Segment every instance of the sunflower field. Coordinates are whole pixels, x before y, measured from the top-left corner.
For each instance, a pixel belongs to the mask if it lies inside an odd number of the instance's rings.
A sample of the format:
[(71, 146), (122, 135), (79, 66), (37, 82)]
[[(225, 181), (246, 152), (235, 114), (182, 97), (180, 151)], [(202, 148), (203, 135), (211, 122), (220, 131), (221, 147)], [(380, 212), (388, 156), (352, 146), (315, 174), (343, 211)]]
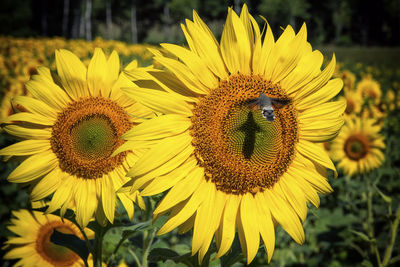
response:
[[(308, 25), (282, 27), (277, 33), (263, 17), (261, 25), (244, 3), (239, 14), (229, 7), (221, 32), (215, 34), (196, 12), (181, 25), (185, 40), (182, 44), (162, 43), (157, 45), (139, 44), (97, 38), (92, 41), (54, 37), (27, 38), (0, 36), (0, 172), (1, 266), (276, 266), (397, 266), (400, 262), (400, 70), (396, 57), (383, 61), (361, 61), (343, 48), (335, 54), (329, 49), (312, 47), (307, 36)], [(385, 51), (377, 50), (368, 55), (372, 59)]]

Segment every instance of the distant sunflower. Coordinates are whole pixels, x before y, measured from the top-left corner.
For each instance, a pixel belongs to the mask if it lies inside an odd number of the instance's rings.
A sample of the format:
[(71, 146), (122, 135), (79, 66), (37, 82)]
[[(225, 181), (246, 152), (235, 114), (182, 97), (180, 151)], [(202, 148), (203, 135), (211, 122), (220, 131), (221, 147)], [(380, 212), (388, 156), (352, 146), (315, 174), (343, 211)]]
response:
[(347, 70), (343, 70), (338, 76), (343, 80), (344, 86), (344, 91), (346, 92), (351, 91), (354, 89), (354, 85), (356, 78), (354, 74), (351, 71)]
[[(156, 217), (169, 212), (169, 218), (157, 234), (164, 234), (179, 226), (180, 233), (193, 229), (192, 254), (198, 253), (200, 263), (205, 255), (215, 234), (219, 257), (226, 253), (231, 246), (237, 229), (243, 252), (249, 264), (258, 252), (261, 234), (270, 261), (275, 245), (275, 228), (278, 222), (299, 244), (304, 243), (304, 233), (302, 225), (307, 213), (307, 201), (319, 206), (318, 193), (327, 193), (332, 191), (326, 177), (326, 168), (336, 170), (320, 143), (334, 138), (343, 124), (344, 101), (329, 102), (343, 87), (341, 79), (330, 79), (335, 69), (335, 57), (321, 73), (323, 57), (319, 51), (313, 51), (306, 39), (306, 28), (304, 24), (297, 35), (289, 25), (275, 43), (269, 25), (263, 42), (258, 24), (243, 5), (240, 18), (230, 7), (220, 44), (195, 11), (192, 21), (186, 20), (186, 25), (181, 25), (190, 49), (171, 44), (161, 44), (164, 49), (176, 57), (170, 58), (156, 51), (154, 59), (171, 72), (147, 71), (148, 79), (153, 79), (153, 83), (147, 82), (148, 87), (137, 90), (125, 90), (126, 94), (149, 108), (164, 115), (146, 121), (123, 136), (127, 141), (117, 152), (141, 144), (157, 144), (139, 159), (128, 174), (133, 177), (132, 190), (141, 189), (144, 196), (153, 195), (171, 188), (154, 212)], [(261, 92), (269, 97), (281, 99), (286, 104), (273, 104), (275, 119), (271, 122), (264, 118), (260, 109), (252, 109), (252, 100), (257, 98)], [(135, 72), (126, 72), (134, 80), (147, 77)]]
[(380, 125), (376, 125), (376, 120), (368, 118), (363, 119), (356, 117), (348, 117), (340, 133), (332, 143), (331, 150), (332, 159), (338, 162), (338, 168), (342, 169), (345, 174), (350, 175), (364, 173), (368, 172), (380, 166), (384, 160), (384, 155), (381, 151), (385, 148), (384, 139), (379, 133), (381, 129)]
[[(62, 220), (60, 217), (50, 214), (45, 215), (37, 211), (20, 210), (11, 212), (15, 218), (11, 219), (11, 224), (7, 228), (18, 236), (8, 237), (2, 249), (9, 250), (3, 257), (8, 260), (21, 259), (14, 265), (26, 267), (34, 266), (49, 267), (55, 266), (59, 267), (66, 266), (85, 266), (83, 261), (76, 253), (65, 247), (57, 245), (49, 240), (54, 230), (67, 234), (72, 234), (83, 240), (84, 238), (78, 227), (73, 223), (66, 219)], [(93, 232), (86, 227), (85, 232), (88, 238), (93, 238)]]
[(22, 156), (26, 158), (7, 178), (11, 182), (32, 184), (33, 188), (31, 195), (32, 202), (53, 195), (47, 212), (61, 208), (61, 214), (65, 213), (66, 209), (73, 206), (76, 212), (77, 222), (84, 227), (94, 215), (102, 224), (107, 220), (113, 222), (117, 195), (125, 207), (130, 217), (133, 216), (133, 201), (137, 201), (143, 207), (144, 203), (136, 191), (128, 194), (115, 192), (129, 179), (124, 175), (137, 159), (137, 155), (130, 150), (115, 156), (110, 156), (124, 141), (119, 137), (143, 119), (138, 119), (151, 114), (150, 110), (124, 96), (120, 88), (135, 86), (124, 74), (120, 73), (120, 64), (118, 54), (114, 51), (107, 60), (101, 49), (96, 49), (87, 69), (74, 54), (66, 50), (56, 50), (57, 74), (44, 67), (38, 67), (38, 75), (34, 75), (25, 85), (34, 97), (18, 96), (14, 98), (13, 103), (21, 106), (27, 111), (13, 114), (2, 121), (4, 130), (10, 134), (25, 140), (0, 150), (0, 155), (9, 156)]
[(348, 115), (359, 114), (361, 110), (361, 108), (363, 104), (363, 100), (358, 93), (357, 93), (353, 91), (347, 91), (344, 97), (339, 97), (347, 102), (346, 103), (345, 115)]
[(381, 90), (380, 85), (377, 81), (373, 80), (370, 76), (366, 76), (358, 83), (356, 87), (356, 91), (362, 98), (367, 99), (371, 99), (373, 102), (373, 104), (378, 104), (381, 100), (382, 91)]

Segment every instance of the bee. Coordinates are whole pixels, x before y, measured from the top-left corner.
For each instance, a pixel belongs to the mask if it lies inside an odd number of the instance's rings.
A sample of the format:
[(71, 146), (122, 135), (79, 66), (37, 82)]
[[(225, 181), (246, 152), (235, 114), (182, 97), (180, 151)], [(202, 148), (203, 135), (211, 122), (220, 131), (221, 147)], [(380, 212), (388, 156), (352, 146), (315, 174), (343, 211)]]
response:
[(265, 95), (265, 94), (261, 92), (258, 98), (250, 100), (249, 106), (255, 108), (253, 107), (258, 107), (261, 109), (261, 113), (264, 118), (268, 121), (273, 121), (275, 120), (275, 116), (273, 106), (275, 104), (285, 105), (289, 103), (290, 99), (281, 99), (269, 97)]

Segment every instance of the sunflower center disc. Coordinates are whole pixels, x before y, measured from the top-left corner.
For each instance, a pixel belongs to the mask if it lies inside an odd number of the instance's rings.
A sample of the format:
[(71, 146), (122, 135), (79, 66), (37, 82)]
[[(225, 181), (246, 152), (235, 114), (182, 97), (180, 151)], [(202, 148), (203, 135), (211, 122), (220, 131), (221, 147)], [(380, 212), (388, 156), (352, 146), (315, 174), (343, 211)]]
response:
[(50, 241), (50, 238), (54, 230), (67, 234), (77, 234), (71, 229), (65, 225), (61, 222), (50, 222), (50, 223), (43, 225), (39, 231), (38, 237), (36, 243), (36, 250), (42, 257), (44, 259), (55, 266), (70, 266), (74, 263), (79, 260), (79, 256), (69, 249), (63, 246), (57, 245)]
[(100, 178), (103, 174), (107, 174), (122, 163), (126, 156), (126, 152), (121, 153), (113, 157), (111, 155), (124, 141), (119, 137), (132, 127), (129, 116), (122, 108), (110, 99), (99, 97), (88, 97), (72, 103), (58, 115), (57, 121), (53, 126), (52, 132), (51, 145), (52, 149), (59, 159), (60, 168), (64, 171), (72, 175), (85, 178)]
[(252, 107), (251, 100), (256, 99), (262, 91), (269, 97), (284, 99), (288, 99), (279, 86), (264, 80), (261, 76), (240, 75), (231, 75), (228, 80), (222, 81), (219, 86), (208, 95), (201, 99), (193, 111), (191, 134), (193, 138), (192, 144), (195, 148), (195, 154), (205, 171), (206, 179), (211, 179), (216, 185), (217, 189), (227, 193), (242, 194), (249, 192), (255, 193), (271, 187), (278, 181), (280, 176), (286, 171), (293, 158), (296, 144), (298, 140), (297, 119), (297, 113), (290, 101), (285, 105), (273, 105), (275, 121), (267, 121), (262, 115), (260, 107)]
[(345, 149), (345, 151), (348, 157), (353, 160), (359, 160), (363, 158), (367, 155), (369, 148), (369, 143), (366, 137), (361, 135), (354, 135), (349, 137), (346, 141), (344, 145)]

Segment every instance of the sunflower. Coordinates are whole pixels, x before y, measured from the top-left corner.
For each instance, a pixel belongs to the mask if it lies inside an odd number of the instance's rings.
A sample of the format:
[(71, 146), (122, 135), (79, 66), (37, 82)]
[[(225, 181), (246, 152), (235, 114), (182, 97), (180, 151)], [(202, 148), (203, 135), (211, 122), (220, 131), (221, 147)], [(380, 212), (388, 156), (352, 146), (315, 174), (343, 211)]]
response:
[(354, 87), (354, 85), (356, 78), (354, 74), (350, 71), (349, 70), (345, 70), (341, 72), (340, 72), (338, 76), (339, 77), (343, 80), (344, 84), (344, 91), (349, 92), (347, 91), (352, 91)]
[[(179, 226), (179, 232), (183, 233), (193, 228), (192, 251), (201, 262), (209, 247), (214, 235), (218, 250), (216, 257), (224, 255), (230, 248), (237, 230), (243, 252), (249, 264), (257, 253), (262, 238), (270, 261), (275, 247), (275, 228), (278, 222), (300, 245), (304, 242), (304, 233), (302, 225), (307, 213), (307, 202), (319, 206), (318, 193), (327, 193), (333, 191), (327, 180), (327, 169), (336, 170), (320, 142), (328, 141), (336, 136), (343, 123), (342, 115), (345, 108), (345, 101), (329, 102), (343, 87), (342, 79), (330, 79), (335, 69), (335, 57), (322, 72), (323, 55), (318, 51), (313, 51), (306, 39), (306, 28), (304, 24), (296, 35), (289, 25), (276, 42), (268, 25), (263, 42), (259, 27), (244, 4), (240, 18), (230, 7), (220, 43), (216, 40), (210, 30), (194, 11), (192, 21), (188, 20), (182, 26), (189, 48), (168, 44), (161, 45), (167, 52), (176, 56), (171, 58), (153, 50), (155, 60), (164, 66), (168, 71), (126, 72), (132, 80), (150, 79), (142, 83), (149, 87), (136, 90), (125, 89), (127, 95), (162, 115), (146, 121), (122, 137), (127, 141), (116, 153), (135, 146), (156, 144), (140, 158), (127, 175), (133, 177), (131, 190), (143, 189), (140, 195), (147, 196), (157, 194), (170, 189), (154, 211), (155, 218), (169, 212), (169, 219), (157, 233), (164, 234)], [(256, 104), (260, 94), (263, 99), (277, 99), (272, 106), (275, 119), (267, 120)]]
[[(85, 266), (83, 261), (76, 253), (65, 247), (54, 244), (49, 240), (54, 230), (67, 234), (73, 234), (83, 240), (84, 238), (78, 227), (70, 221), (51, 214), (46, 215), (36, 211), (19, 210), (11, 212), (15, 218), (11, 219), (11, 224), (7, 228), (18, 236), (9, 237), (2, 249), (9, 250), (4, 256), (4, 259), (13, 260), (20, 259), (14, 266), (39, 266), (43, 267), (52, 266)], [(86, 228), (85, 233), (89, 238), (93, 238), (93, 233), (90, 229)]]
[(356, 114), (360, 113), (363, 103), (363, 101), (359, 94), (353, 91), (346, 91), (344, 97), (340, 97), (340, 99), (342, 99), (346, 101), (346, 104), (345, 115), (349, 115)]
[(338, 162), (338, 168), (342, 169), (345, 174), (350, 175), (365, 173), (379, 167), (384, 160), (384, 155), (381, 151), (385, 148), (384, 139), (379, 133), (382, 127), (376, 124), (376, 120), (368, 118), (348, 117), (340, 133), (333, 142), (331, 148), (331, 155), (333, 160)]
[[(138, 192), (124, 193), (115, 192), (129, 179), (124, 176), (136, 160), (139, 152), (126, 151), (116, 156), (110, 156), (124, 141), (119, 137), (150, 114), (150, 110), (135, 102), (126, 98), (120, 88), (134, 85), (120, 70), (119, 58), (115, 50), (107, 60), (101, 49), (96, 49), (87, 69), (74, 54), (66, 50), (56, 50), (57, 74), (44, 67), (37, 68), (38, 75), (34, 75), (25, 85), (33, 97), (19, 96), (14, 98), (13, 103), (23, 107), (26, 112), (20, 112), (12, 115), (3, 120), (4, 130), (10, 134), (24, 140), (0, 150), (0, 154), (8, 158), (12, 156), (22, 156), (25, 160), (7, 177), (10, 182), (32, 184), (31, 201), (37, 201), (53, 194), (47, 212), (51, 213), (60, 208), (62, 216), (67, 208), (75, 207), (77, 223), (85, 227), (94, 215), (100, 223), (113, 222), (117, 196), (132, 219), (133, 213), (133, 201), (143, 207), (144, 203)], [(133, 66), (138, 63), (134, 63), (128, 66)]]
[(374, 104), (379, 104), (382, 93), (381, 90), (380, 85), (377, 81), (373, 80), (369, 75), (367, 76), (366, 76), (358, 83), (356, 87), (356, 91), (362, 98), (367, 99), (371, 99)]

